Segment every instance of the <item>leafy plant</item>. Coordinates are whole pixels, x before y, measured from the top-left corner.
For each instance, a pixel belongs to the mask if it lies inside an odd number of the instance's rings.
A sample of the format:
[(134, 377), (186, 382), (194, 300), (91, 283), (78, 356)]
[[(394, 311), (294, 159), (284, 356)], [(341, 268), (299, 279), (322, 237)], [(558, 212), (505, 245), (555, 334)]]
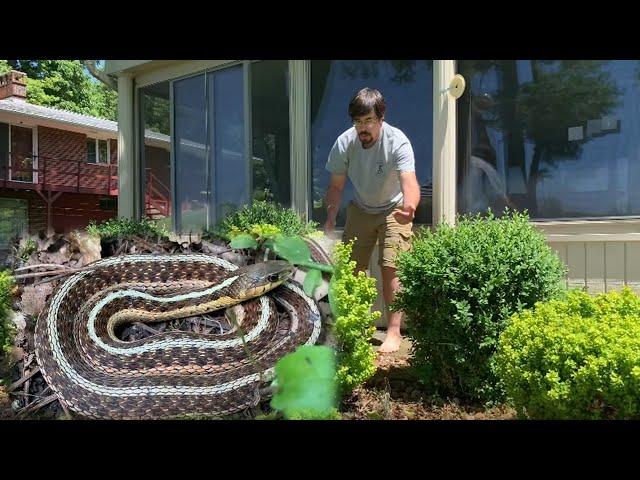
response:
[(271, 401), (272, 408), (283, 413), (285, 419), (333, 419), (338, 418), (336, 407), (337, 401), (335, 352), (331, 347), (306, 345), (300, 347), (294, 352), (283, 356), (275, 365), (276, 378), (272, 384), (276, 391)]
[(507, 393), (521, 416), (544, 419), (640, 419), (640, 298), (626, 286), (621, 292), (611, 292), (593, 297), (581, 291), (569, 291), (565, 299), (538, 303), (534, 308), (514, 315), (509, 324), (500, 337), (496, 357), (496, 370), (504, 385)]
[(37, 247), (36, 243), (33, 239), (29, 238), (26, 242), (24, 247), (23, 247), (19, 253), (19, 258), (25, 262), (27, 262), (32, 253), (36, 251)]
[(369, 341), (375, 331), (375, 322), (381, 313), (377, 311), (371, 312), (371, 308), (377, 296), (376, 283), (375, 278), (367, 277), (364, 272), (354, 273), (356, 262), (350, 260), (353, 242), (346, 243), (338, 242), (335, 246), (333, 254), (335, 266), (329, 289), (329, 299), (335, 322), (335, 333), (338, 346), (338, 358), (337, 379), (342, 393), (348, 392), (368, 379), (375, 373), (376, 368), (374, 363), (375, 353)]
[(15, 286), (15, 281), (12, 275), (7, 271), (0, 271), (0, 353), (8, 353), (10, 350), (15, 332), (15, 327), (10, 322), (8, 318), (8, 313), (11, 308), (11, 299), (13, 287)]
[(264, 225), (269, 225), (278, 229), (281, 234), (285, 236), (306, 235), (315, 232), (318, 225), (316, 221), (304, 222), (295, 211), (283, 207), (279, 204), (265, 201), (255, 201), (250, 205), (245, 205), (240, 209), (226, 215), (216, 228), (207, 232), (210, 235), (218, 236), (229, 241), (232, 239), (232, 232), (243, 232), (248, 233), (257, 226)]
[(306, 276), (303, 287), (306, 294), (312, 297), (314, 291), (322, 282), (322, 272), (333, 273), (333, 266), (313, 262), (311, 252), (305, 240), (300, 236), (284, 236), (278, 227), (270, 224), (252, 224), (247, 230), (241, 230), (233, 225), (230, 232), (231, 239), (230, 244), (231, 248), (240, 249), (270, 249), (278, 256), (296, 265), (309, 268), (309, 272)]
[(544, 237), (529, 223), (527, 214), (506, 211), (502, 218), (496, 219), (490, 212), (486, 218), (469, 216), (459, 218), (456, 226), (439, 225), (434, 232), (424, 228), (417, 232), (412, 243), (412, 251), (400, 254), (398, 262), (398, 274), (402, 287), (392, 308), (406, 312), (407, 331), (412, 340), (413, 357), (411, 362), (422, 382), (441, 394), (461, 396), (476, 400), (499, 401), (504, 397), (504, 390), (498, 383), (493, 358), (499, 337), (512, 314), (533, 306), (536, 302), (550, 299), (561, 291), (565, 268), (560, 259), (546, 243)]
[(96, 224), (93, 220), (85, 229), (89, 234), (97, 236), (103, 239), (123, 238), (130, 235), (134, 235), (146, 238), (168, 238), (170, 233), (165, 227), (150, 219), (134, 220), (120, 217), (118, 218), (110, 219), (100, 224)]

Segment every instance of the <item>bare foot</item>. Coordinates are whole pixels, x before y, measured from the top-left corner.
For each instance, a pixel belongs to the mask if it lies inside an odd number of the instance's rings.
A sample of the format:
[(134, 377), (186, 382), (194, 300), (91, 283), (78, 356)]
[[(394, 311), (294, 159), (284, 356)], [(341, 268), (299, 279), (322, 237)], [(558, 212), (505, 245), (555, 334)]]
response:
[(398, 351), (401, 343), (402, 338), (400, 334), (392, 333), (388, 333), (385, 340), (382, 344), (378, 349), (378, 353), (392, 353)]

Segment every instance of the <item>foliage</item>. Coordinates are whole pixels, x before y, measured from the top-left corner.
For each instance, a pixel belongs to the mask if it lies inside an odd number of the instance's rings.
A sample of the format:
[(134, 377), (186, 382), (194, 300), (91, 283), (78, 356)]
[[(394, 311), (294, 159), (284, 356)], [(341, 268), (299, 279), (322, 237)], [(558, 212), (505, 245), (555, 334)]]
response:
[(31, 238), (29, 238), (26, 242), (24, 247), (20, 250), (19, 255), (18, 253), (19, 258), (25, 262), (27, 262), (32, 253), (36, 251), (37, 247), (36, 242)]
[(495, 376), (493, 358), (499, 336), (511, 315), (540, 301), (550, 299), (562, 290), (561, 281), (564, 275), (564, 264), (546, 243), (544, 237), (528, 221), (528, 215), (505, 211), (503, 218), (497, 219), (490, 213), (486, 218), (468, 216), (458, 219), (457, 226), (439, 225), (434, 232), (424, 228), (417, 232), (412, 243), (412, 251), (400, 254), (398, 262), (398, 274), (402, 287), (392, 308), (406, 312), (407, 333), (412, 339), (413, 358), (412, 363), (421, 381), (441, 394), (461, 396), (476, 400), (501, 401), (504, 393)]
[(80, 60), (0, 60), (0, 70), (5, 64), (9, 67), (27, 74), (27, 99), (29, 103), (51, 107), (113, 120), (117, 120), (117, 92), (100, 82), (94, 81), (92, 76), (85, 71), (85, 67)]
[(9, 352), (12, 344), (15, 328), (10, 322), (8, 318), (8, 313), (11, 308), (11, 301), (12, 291), (15, 284), (15, 280), (8, 271), (0, 271), (0, 354)]
[(520, 415), (543, 419), (640, 419), (640, 298), (626, 286), (621, 292), (611, 292), (593, 297), (581, 291), (570, 291), (565, 299), (538, 303), (533, 310), (526, 310), (513, 316), (510, 323), (501, 336), (496, 356), (496, 369), (505, 386), (507, 393)]
[(300, 347), (294, 352), (283, 356), (275, 365), (276, 378), (272, 384), (276, 391), (271, 401), (272, 408), (283, 413), (285, 419), (330, 419), (336, 417), (336, 408), (337, 398), (335, 373), (336, 369), (335, 352), (331, 347), (306, 345)]
[(318, 225), (316, 222), (304, 222), (295, 211), (285, 208), (278, 204), (264, 201), (255, 201), (250, 205), (244, 205), (241, 209), (228, 213), (223, 219), (215, 230), (207, 233), (219, 236), (227, 240), (231, 239), (232, 231), (248, 232), (257, 225), (263, 225), (268, 224), (278, 229), (284, 236), (305, 235), (314, 232)]
[(375, 322), (381, 313), (377, 311), (371, 312), (371, 308), (377, 296), (376, 283), (375, 278), (367, 277), (364, 272), (354, 273), (356, 262), (350, 260), (353, 242), (346, 243), (338, 242), (334, 249), (334, 274), (331, 279), (329, 291), (329, 298), (335, 321), (335, 333), (338, 346), (338, 360), (337, 379), (342, 393), (348, 392), (368, 379), (375, 373), (375, 353), (369, 341), (375, 331)]
[(230, 247), (236, 249), (252, 249), (269, 248), (278, 256), (296, 265), (310, 268), (304, 280), (303, 289), (307, 295), (312, 296), (314, 291), (322, 282), (322, 275), (319, 271), (333, 272), (333, 267), (321, 264), (312, 261), (311, 252), (305, 240), (299, 236), (283, 236), (279, 228), (269, 223), (251, 224), (247, 230), (242, 230), (235, 225), (231, 227), (229, 234), (231, 238)]
[(103, 239), (108, 239), (125, 237), (129, 235), (135, 235), (144, 238), (167, 238), (171, 234), (163, 226), (150, 219), (134, 220), (126, 218), (114, 218), (97, 225), (93, 220), (86, 228), (88, 233), (99, 237)]

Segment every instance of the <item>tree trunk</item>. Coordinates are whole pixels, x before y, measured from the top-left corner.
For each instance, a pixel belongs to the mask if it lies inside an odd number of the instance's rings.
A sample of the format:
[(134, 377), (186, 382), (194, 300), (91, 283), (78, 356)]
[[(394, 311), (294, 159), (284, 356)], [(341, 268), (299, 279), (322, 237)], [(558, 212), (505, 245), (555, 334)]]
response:
[(545, 146), (535, 145), (532, 162), (530, 167), (526, 185), (527, 191), (527, 207), (531, 218), (535, 218), (538, 214), (537, 199), (537, 184), (539, 176), (539, 171), (540, 161), (545, 150)]

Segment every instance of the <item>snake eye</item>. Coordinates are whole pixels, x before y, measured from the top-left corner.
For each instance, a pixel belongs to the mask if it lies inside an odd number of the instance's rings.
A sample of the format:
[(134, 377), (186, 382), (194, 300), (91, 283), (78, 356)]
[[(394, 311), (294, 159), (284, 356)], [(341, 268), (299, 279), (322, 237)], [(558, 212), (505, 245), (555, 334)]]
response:
[(271, 274), (268, 277), (269, 282), (275, 282), (279, 280), (279, 275), (275, 273)]

